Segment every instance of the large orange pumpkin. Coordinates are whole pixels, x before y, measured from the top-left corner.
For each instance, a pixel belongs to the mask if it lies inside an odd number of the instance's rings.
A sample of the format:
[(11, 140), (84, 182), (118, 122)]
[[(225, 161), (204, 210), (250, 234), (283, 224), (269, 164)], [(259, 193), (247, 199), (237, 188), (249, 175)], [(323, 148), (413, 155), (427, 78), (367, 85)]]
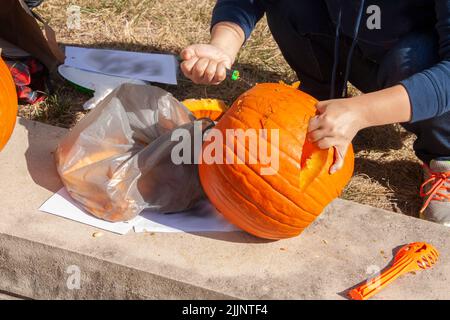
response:
[[(285, 84), (266, 83), (257, 85), (239, 97), (232, 106), (222, 117), (216, 127), (226, 137), (226, 129), (278, 129), (279, 137), (276, 147), (279, 155), (279, 168), (273, 175), (262, 175), (260, 170), (263, 166), (259, 158), (255, 162), (248, 161), (252, 156), (249, 147), (245, 146), (246, 160), (238, 164), (236, 150), (237, 138), (223, 141), (223, 158), (227, 154), (235, 160), (232, 164), (202, 163), (199, 169), (201, 183), (208, 197), (215, 207), (232, 223), (251, 234), (262, 238), (277, 239), (292, 237), (301, 233), (323, 210), (329, 203), (339, 195), (352, 176), (354, 163), (354, 155), (351, 146), (347, 153), (344, 167), (334, 175), (329, 175), (329, 168), (333, 162), (334, 154), (333, 149), (321, 150), (305, 139), (309, 120), (316, 114), (315, 105), (317, 100), (305, 93)], [(277, 142), (268, 134), (266, 140), (268, 145)], [(204, 142), (204, 150), (215, 140)]]
[(18, 105), (17, 101), (17, 95), (14, 83), (12, 77), (8, 68), (2, 59), (0, 57), (0, 152), (4, 146), (5, 146), (11, 135), (15, 125)]

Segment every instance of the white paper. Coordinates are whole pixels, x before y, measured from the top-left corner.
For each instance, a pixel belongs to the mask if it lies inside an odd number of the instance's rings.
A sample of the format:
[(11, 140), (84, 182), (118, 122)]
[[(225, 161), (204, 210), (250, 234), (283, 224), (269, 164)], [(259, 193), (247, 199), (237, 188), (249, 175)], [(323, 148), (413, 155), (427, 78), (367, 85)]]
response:
[(94, 217), (81, 208), (71, 197), (65, 188), (62, 188), (42, 205), (39, 210), (55, 215), (96, 227), (97, 228), (124, 235), (129, 232), (137, 222), (143, 218), (139, 217), (139, 216), (127, 222), (110, 222)]
[(65, 65), (81, 69), (110, 75), (161, 83), (172, 84), (177, 84), (177, 61), (175, 56), (166, 54), (156, 54), (124, 51), (86, 48), (66, 46), (65, 51), (66, 56)]
[(127, 222), (117, 222), (113, 223), (99, 219), (89, 214), (76, 203), (67, 192), (65, 188), (62, 188), (42, 205), (39, 210), (99, 228), (105, 230), (120, 234), (125, 234), (130, 231), (134, 226), (134, 232), (224, 232), (237, 231), (239, 229), (225, 220), (207, 200), (201, 201), (196, 207), (191, 210), (183, 212), (170, 214), (155, 213), (147, 210), (141, 213), (141, 215)]
[(152, 212), (147, 210), (141, 213), (142, 220), (139, 221), (134, 227), (134, 232), (142, 232), (146, 231), (151, 232), (224, 232), (237, 231), (239, 229), (224, 219), (211, 204), (209, 201), (205, 200), (199, 203), (196, 207), (191, 210), (178, 213), (164, 214)]

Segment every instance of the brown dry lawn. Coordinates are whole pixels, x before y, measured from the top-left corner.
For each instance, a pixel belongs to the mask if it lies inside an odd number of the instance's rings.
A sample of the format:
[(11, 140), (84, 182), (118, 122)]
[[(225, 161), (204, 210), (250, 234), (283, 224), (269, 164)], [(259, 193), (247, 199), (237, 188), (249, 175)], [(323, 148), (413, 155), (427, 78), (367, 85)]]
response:
[[(188, 44), (208, 41), (209, 31), (209, 22), (214, 0), (181, 1), (169, 0), (48, 0), (37, 10), (54, 28), (62, 45), (70, 44), (90, 47), (109, 48), (138, 51), (179, 53)], [(397, 125), (367, 129), (359, 133), (354, 142), (356, 153), (356, 164), (355, 175), (343, 194), (343, 198), (409, 215), (416, 216), (420, 203), (418, 188), (421, 178), (420, 164), (412, 151), (413, 137)], [(178, 86), (161, 86), (179, 99), (190, 98), (215, 97), (223, 99), (229, 103), (256, 82), (279, 81), (292, 82), (297, 79), (283, 58), (271, 36), (265, 21), (262, 21), (239, 55), (236, 66), (246, 81), (228, 82), (218, 86), (196, 86), (186, 79), (180, 79)], [(37, 106), (21, 106), (20, 116), (64, 127), (71, 127), (85, 114), (81, 106), (90, 96), (80, 93), (55, 76), (53, 80), (56, 92), (44, 103)], [(81, 7), (81, 29), (72, 31), (66, 27), (66, 11), (69, 5), (77, 5)], [(353, 88), (352, 93), (358, 94)]]

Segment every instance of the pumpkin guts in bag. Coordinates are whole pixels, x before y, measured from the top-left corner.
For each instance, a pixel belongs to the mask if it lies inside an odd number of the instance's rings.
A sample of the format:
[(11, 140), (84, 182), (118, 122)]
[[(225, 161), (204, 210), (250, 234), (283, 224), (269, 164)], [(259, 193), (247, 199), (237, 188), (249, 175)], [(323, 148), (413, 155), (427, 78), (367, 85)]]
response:
[[(100, 102), (98, 106), (80, 121), (59, 144), (56, 154), (57, 169), (70, 195), (88, 211), (97, 217), (110, 221), (122, 221), (131, 219), (145, 209), (163, 213), (182, 211), (193, 207), (203, 195), (198, 176), (197, 165), (190, 163), (176, 165), (171, 160), (171, 150), (177, 142), (171, 140), (171, 133), (179, 127), (193, 132), (195, 118), (189, 110), (169, 93), (157, 87), (142, 85), (125, 84), (116, 89)], [(205, 126), (213, 122), (204, 119)]]

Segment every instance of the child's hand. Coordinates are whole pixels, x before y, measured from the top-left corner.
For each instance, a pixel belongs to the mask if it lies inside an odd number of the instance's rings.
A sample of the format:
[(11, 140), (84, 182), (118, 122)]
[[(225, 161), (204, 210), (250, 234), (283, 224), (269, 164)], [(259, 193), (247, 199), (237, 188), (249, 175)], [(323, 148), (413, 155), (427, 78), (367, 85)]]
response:
[(319, 148), (326, 149), (331, 147), (335, 148), (336, 159), (330, 170), (331, 174), (342, 168), (347, 150), (349, 145), (356, 134), (360, 130), (368, 127), (410, 121), (412, 116), (411, 105), (408, 93), (402, 85), (396, 85), (396, 86), (378, 91), (350, 98), (322, 101), (316, 105), (318, 115), (314, 117), (310, 120), (308, 131), (308, 139), (317, 144)]
[(233, 59), (225, 52), (216, 46), (209, 44), (196, 44), (188, 47), (183, 50), (180, 55), (184, 61), (181, 64), (181, 69), (185, 76), (197, 84), (211, 84), (216, 85), (222, 82), (226, 77), (226, 69), (231, 69)]
[(343, 99), (331, 100), (319, 102), (316, 106), (318, 115), (310, 119), (308, 131), (308, 136), (309, 141), (314, 142), (321, 149), (335, 148), (335, 163), (330, 167), (330, 173), (332, 174), (341, 169), (344, 163), (344, 159), (349, 145), (358, 131), (366, 126), (362, 112), (364, 112), (364, 106), (356, 103), (351, 99)]

